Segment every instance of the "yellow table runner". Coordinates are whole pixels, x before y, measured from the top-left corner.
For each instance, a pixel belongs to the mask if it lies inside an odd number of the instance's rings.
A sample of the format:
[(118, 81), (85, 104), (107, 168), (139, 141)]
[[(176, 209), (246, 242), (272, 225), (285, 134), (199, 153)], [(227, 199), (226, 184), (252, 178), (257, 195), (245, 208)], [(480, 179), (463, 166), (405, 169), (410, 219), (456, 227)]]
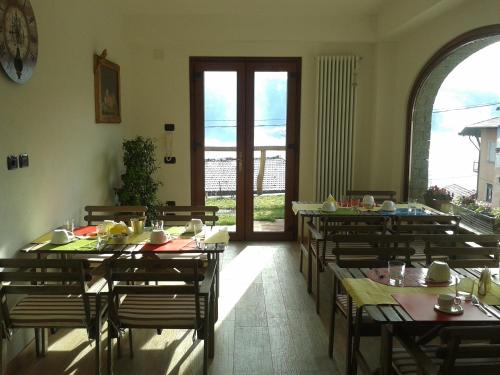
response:
[[(342, 284), (357, 306), (370, 305), (397, 304), (391, 294), (442, 294), (455, 293), (455, 286), (441, 287), (394, 287), (375, 282), (367, 278), (354, 279), (356, 278), (346, 278), (342, 280)], [(481, 302), (492, 305), (500, 305), (500, 286), (492, 283), (491, 289), (486, 296), (478, 296)]]

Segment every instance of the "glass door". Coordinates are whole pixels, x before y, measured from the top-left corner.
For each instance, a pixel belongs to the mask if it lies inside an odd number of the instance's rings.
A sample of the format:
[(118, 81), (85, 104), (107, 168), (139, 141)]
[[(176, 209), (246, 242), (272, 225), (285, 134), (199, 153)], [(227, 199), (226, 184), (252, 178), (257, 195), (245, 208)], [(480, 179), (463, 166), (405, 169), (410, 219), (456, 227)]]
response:
[(232, 233), (231, 239), (293, 239), (295, 234), (296, 221), (291, 210), (291, 201), (297, 197), (298, 137), (298, 98), (300, 63), (299, 59), (217, 59), (191, 58), (191, 83), (192, 203), (219, 206), (219, 225), (227, 226)]

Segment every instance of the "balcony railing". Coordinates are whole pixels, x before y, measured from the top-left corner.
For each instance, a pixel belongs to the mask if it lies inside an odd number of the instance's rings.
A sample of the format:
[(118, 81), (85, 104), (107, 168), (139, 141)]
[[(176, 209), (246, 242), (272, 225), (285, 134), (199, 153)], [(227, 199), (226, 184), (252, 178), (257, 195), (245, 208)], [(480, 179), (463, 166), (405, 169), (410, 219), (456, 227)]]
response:
[[(236, 172), (242, 172), (243, 168), (241, 152), (237, 152), (237, 147), (213, 146), (204, 148), (206, 152), (234, 152), (235, 156), (210, 158), (205, 156), (205, 186), (207, 195), (234, 195), (236, 191)], [(286, 146), (255, 146), (254, 151), (260, 152), (259, 157), (254, 157), (254, 193), (258, 195), (266, 193), (283, 193), (285, 190), (285, 181), (286, 159), (284, 153), (286, 150)], [(269, 157), (268, 152), (279, 152), (278, 155)]]

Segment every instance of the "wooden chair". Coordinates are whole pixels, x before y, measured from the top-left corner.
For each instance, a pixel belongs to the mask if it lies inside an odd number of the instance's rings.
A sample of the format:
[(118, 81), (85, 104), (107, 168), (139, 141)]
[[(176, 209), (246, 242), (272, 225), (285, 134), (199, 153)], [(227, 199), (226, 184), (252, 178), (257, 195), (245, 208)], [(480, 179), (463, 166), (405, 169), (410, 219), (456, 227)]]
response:
[(475, 373), (483, 375), (500, 375), (500, 344), (498, 339), (500, 335), (500, 325), (492, 326), (453, 326), (443, 328), (440, 332), (440, 336), (443, 343), (439, 345), (427, 346), (419, 346), (405, 335), (398, 338), (406, 349), (394, 348), (393, 359), (393, 368), (398, 374), (447, 375), (467, 375)]
[(416, 250), (415, 261), (424, 260), (424, 249), (428, 246), (427, 242), (422, 239), (425, 237), (420, 235), (434, 234), (458, 234), (460, 230), (459, 224), (461, 219), (459, 216), (451, 215), (409, 215), (401, 216), (397, 215), (393, 217), (392, 226), (390, 230), (396, 234), (408, 234), (417, 235), (414, 242), (410, 245)]
[(29, 328), (35, 328), (36, 350), (38, 356), (44, 356), (47, 348), (45, 329), (50, 328), (82, 328), (87, 329), (89, 339), (95, 340), (95, 374), (101, 374), (100, 361), (101, 347), (100, 342), (102, 326), (106, 311), (105, 300), (102, 304), (98, 286), (91, 294), (87, 287), (87, 281), (90, 281), (89, 264), (86, 260), (26, 259), (0, 259), (0, 267), (4, 269), (0, 274), (1, 285), (0, 290), (0, 298), (1, 302), (0, 317), (2, 325), (2, 354), (5, 353), (5, 340), (9, 338), (12, 329)]
[(376, 203), (381, 203), (385, 200), (395, 201), (397, 193), (394, 191), (389, 191), (369, 190), (348, 190), (346, 193), (348, 200), (357, 199), (362, 199), (364, 195), (370, 195), (374, 197)]
[(84, 220), (87, 221), (87, 225), (92, 225), (99, 222), (103, 222), (105, 220), (123, 221), (129, 225), (130, 225), (130, 219), (135, 218), (146, 220), (146, 216), (147, 208), (146, 206), (84, 206), (87, 213), (84, 217)]
[[(396, 258), (402, 258), (409, 266), (411, 256), (414, 252), (413, 248), (400, 246), (394, 246), (394, 243), (405, 244), (412, 240), (407, 236), (385, 235), (340, 235), (330, 237), (333, 242), (344, 244), (331, 250), (336, 259), (337, 265), (344, 268), (368, 268), (387, 267), (388, 260)], [(359, 349), (353, 346), (354, 323), (353, 319), (356, 314), (356, 308), (346, 293), (342, 291), (341, 285), (338, 281), (334, 274), (333, 279), (333, 291), (330, 322), (329, 347), (328, 351), (331, 358), (333, 355), (335, 328), (335, 320), (337, 309), (346, 318), (348, 323), (347, 346), (347, 365), (350, 370), (353, 351)], [(364, 314), (361, 323), (361, 336), (369, 336), (378, 335), (380, 330), (379, 325), (375, 323)], [(366, 243), (367, 247), (350, 247), (349, 243), (357, 244)]]
[(450, 266), (455, 268), (478, 267), (498, 267), (500, 256), (500, 235), (461, 234), (455, 235), (434, 235), (425, 236), (426, 247), (424, 251), (426, 258), (426, 266), (435, 260), (442, 260), (447, 262)]
[[(113, 327), (114, 333), (108, 335), (108, 370), (111, 375), (113, 368), (113, 336), (118, 337), (117, 333), (123, 329), (129, 329), (130, 356), (133, 357), (132, 334), (132, 329), (193, 329), (197, 331), (198, 335), (204, 342), (204, 350), (203, 373), (207, 375), (208, 367), (208, 357), (213, 358), (214, 350), (214, 317), (213, 305), (215, 268), (202, 273), (200, 260), (191, 259), (109, 259), (106, 263), (108, 287), (110, 291), (108, 303), (109, 305), (108, 326)], [(150, 285), (154, 281), (159, 285)], [(203, 280), (203, 289), (200, 285)]]
[(215, 225), (219, 218), (216, 214), (219, 209), (217, 206), (198, 206), (162, 206), (157, 208), (158, 214), (157, 219), (163, 220), (165, 225), (171, 226), (176, 225), (182, 225), (194, 218), (201, 219), (203, 223), (212, 227)]
[[(319, 314), (320, 306), (320, 274), (325, 264), (336, 261), (335, 255), (330, 251), (335, 247), (343, 246), (342, 244), (332, 241), (331, 237), (343, 234), (355, 235), (362, 234), (384, 234), (387, 230), (388, 218), (381, 216), (350, 216), (333, 215), (320, 218), (319, 224), (320, 228), (318, 229), (312, 224), (307, 225), (309, 229), (308, 260), (308, 291), (312, 292), (312, 267), (314, 258), (316, 282), (316, 309)], [(372, 247), (371, 243), (358, 243), (350, 242), (350, 247)]]

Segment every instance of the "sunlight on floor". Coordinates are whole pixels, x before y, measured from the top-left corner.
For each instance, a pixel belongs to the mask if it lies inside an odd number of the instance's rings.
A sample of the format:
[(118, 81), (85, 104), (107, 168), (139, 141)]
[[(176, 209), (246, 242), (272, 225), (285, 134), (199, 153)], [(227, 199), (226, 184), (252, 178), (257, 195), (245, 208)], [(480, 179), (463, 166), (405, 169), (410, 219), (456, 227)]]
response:
[(221, 293), (219, 300), (219, 319), (216, 328), (229, 314), (254, 281), (265, 268), (272, 263), (274, 249), (262, 246), (247, 246), (234, 258), (229, 260), (225, 260), (223, 268), (220, 275)]

